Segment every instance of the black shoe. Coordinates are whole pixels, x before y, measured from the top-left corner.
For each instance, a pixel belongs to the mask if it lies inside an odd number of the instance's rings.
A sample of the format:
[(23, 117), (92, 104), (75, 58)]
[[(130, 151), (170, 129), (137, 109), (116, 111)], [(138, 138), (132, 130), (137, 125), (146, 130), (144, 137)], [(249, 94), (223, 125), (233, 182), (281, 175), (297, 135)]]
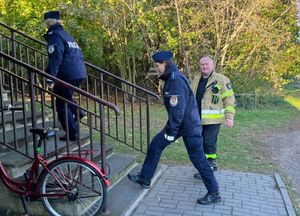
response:
[(208, 159), (208, 162), (213, 171), (217, 171), (218, 169), (216, 159)]
[(202, 180), (202, 178), (200, 174), (201, 173), (195, 173), (194, 176), (195, 179)]
[(219, 203), (223, 200), (222, 199), (219, 193), (208, 193), (203, 197), (198, 199), (197, 202), (198, 204), (203, 205), (209, 205), (215, 203)]
[(131, 174), (128, 174), (127, 176), (129, 180), (140, 185), (141, 187), (145, 189), (149, 189), (150, 187), (151, 181), (144, 178), (139, 174), (135, 175)]
[[(84, 111), (80, 110), (79, 115), (80, 120), (81, 120), (86, 117), (86, 113)], [(77, 115), (75, 115), (75, 121), (77, 121)]]
[[(78, 138), (76, 134), (75, 136), (73, 136), (69, 137), (69, 141), (76, 141)], [(66, 141), (67, 140), (67, 136), (65, 135), (61, 137), (59, 137), (60, 142), (61, 141)]]

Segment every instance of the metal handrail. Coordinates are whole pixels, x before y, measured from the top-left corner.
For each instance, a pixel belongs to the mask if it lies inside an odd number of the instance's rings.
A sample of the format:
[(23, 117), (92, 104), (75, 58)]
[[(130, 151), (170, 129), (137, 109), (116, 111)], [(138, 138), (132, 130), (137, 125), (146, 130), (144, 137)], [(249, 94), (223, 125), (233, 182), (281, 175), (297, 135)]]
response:
[(0, 52), (0, 56), (4, 57), (17, 64), (22, 66), (23, 67), (41, 75), (45, 77), (61, 84), (68, 87), (68, 88), (72, 88), (75, 91), (81, 94), (98, 102), (108, 107), (112, 108), (115, 112), (119, 114), (120, 112), (120, 111), (117, 105), (113, 104), (95, 96), (81, 89), (70, 84), (55, 77), (37, 69), (25, 63), (14, 58), (9, 55), (6, 54), (1, 51)]
[(91, 67), (92, 68), (97, 70), (104, 74), (114, 78), (120, 81), (138, 89), (154, 97), (155, 97), (158, 101), (160, 97), (156, 94), (135, 84), (129, 82), (113, 74), (109, 73), (109, 72), (94, 65), (90, 63), (86, 62), (85, 63), (86, 65)]
[[(100, 98), (112, 104), (118, 105), (118, 107), (121, 111), (122, 115), (111, 116), (110, 109), (105, 110), (105, 115), (107, 118), (107, 131), (106, 135), (132, 148), (137, 149), (137, 145), (140, 145), (138, 151), (145, 153), (150, 142), (151, 127), (150, 123), (151, 115), (150, 107), (151, 99), (159, 100), (159, 96), (154, 93), (135, 84), (129, 82), (109, 72), (87, 62), (85, 62), (88, 72), (86, 81), (81, 87), (82, 90), (92, 95), (92, 98)], [(42, 47), (47, 45), (46, 44), (22, 33), (4, 24), (1, 25), (7, 28), (6, 32), (10, 32), (10, 40), (7, 40), (4, 44), (0, 43), (0, 51), (3, 51), (5, 54), (17, 59), (22, 62), (37, 69), (41, 72), (45, 71), (45, 63), (47, 60), (47, 54), (45, 49)], [(20, 41), (17, 36), (24, 37), (25, 41), (32, 39), (30, 47), (26, 46), (23, 50), (24, 45), (20, 46)], [(89, 107), (89, 100), (82, 101), (80, 94), (78, 104), (81, 108), (83, 103)], [(36, 45), (41, 45), (38, 52), (32, 47), (36, 47)], [(75, 89), (84, 96), (85, 94), (80, 91), (76, 88), (72, 86), (71, 88)], [(92, 127), (98, 131), (97, 123)], [(50, 74), (43, 74), (43, 76), (48, 78)], [(82, 122), (83, 125), (89, 126), (87, 122)], [(56, 80), (53, 76), (49, 79)], [(95, 102), (92, 106), (96, 109)], [(57, 82), (64, 83), (62, 81)], [(34, 42), (39, 42), (35, 44)]]
[(6, 28), (11, 30), (12, 31), (17, 33), (25, 37), (38, 43), (42, 45), (46, 45), (44, 46), (48, 45), (46, 43), (34, 38), (27, 35), (13, 28), (12, 28), (9, 26), (1, 22), (0, 21), (0, 25)]
[[(113, 74), (90, 63), (85, 61), (85, 64), (90, 67), (97, 70), (97, 71), (102, 73), (106, 75), (116, 79), (121, 82), (125, 83), (130, 86), (140, 90), (143, 92), (148, 94), (154, 97), (158, 100), (159, 100), (160, 96), (156, 94), (135, 84), (129, 82), (124, 79), (121, 78)], [(36, 42), (42, 45), (47, 46), (47, 43), (43, 42), (39, 40), (29, 36), (13, 28), (12, 28), (1, 22), (0, 21), (0, 25), (27, 38)]]

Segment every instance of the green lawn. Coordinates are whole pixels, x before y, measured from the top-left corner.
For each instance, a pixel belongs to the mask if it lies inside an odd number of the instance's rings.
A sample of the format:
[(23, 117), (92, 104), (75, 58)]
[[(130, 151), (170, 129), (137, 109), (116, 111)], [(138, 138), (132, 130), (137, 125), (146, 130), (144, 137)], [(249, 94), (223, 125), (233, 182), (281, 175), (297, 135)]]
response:
[[(229, 129), (222, 126), (218, 139), (218, 163), (221, 169), (230, 169), (255, 172), (270, 173), (278, 170), (274, 164), (269, 159), (261, 147), (260, 135), (265, 132), (272, 129), (280, 128), (293, 119), (300, 118), (300, 112), (291, 106), (284, 106), (286, 107), (269, 108), (253, 110), (249, 110), (237, 109), (237, 114), (235, 118), (235, 124), (233, 128)], [(161, 161), (163, 163), (190, 164), (190, 161), (186, 152), (182, 139), (179, 139), (166, 148), (162, 154)], [(164, 127), (167, 119), (166, 112), (162, 105), (157, 105), (152, 108), (152, 121), (151, 125), (152, 137)], [(116, 146), (117, 151), (128, 152), (132, 152), (132, 150), (122, 144)], [(142, 153), (139, 157), (140, 162), (144, 159), (144, 156)]]

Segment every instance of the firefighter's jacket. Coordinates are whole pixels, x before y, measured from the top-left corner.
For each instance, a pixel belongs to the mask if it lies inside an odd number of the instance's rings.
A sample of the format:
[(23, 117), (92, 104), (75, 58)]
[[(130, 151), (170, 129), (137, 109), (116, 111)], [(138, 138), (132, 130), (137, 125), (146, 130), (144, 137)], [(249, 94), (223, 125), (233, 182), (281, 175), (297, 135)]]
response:
[[(235, 99), (231, 84), (229, 79), (225, 76), (219, 73), (213, 72), (209, 78), (206, 85), (205, 90), (201, 103), (201, 119), (203, 125), (218, 124), (224, 123), (226, 117), (228, 119), (233, 119), (235, 114)], [(201, 77), (200, 73), (195, 79), (193, 83), (193, 90), (196, 96), (197, 87)]]

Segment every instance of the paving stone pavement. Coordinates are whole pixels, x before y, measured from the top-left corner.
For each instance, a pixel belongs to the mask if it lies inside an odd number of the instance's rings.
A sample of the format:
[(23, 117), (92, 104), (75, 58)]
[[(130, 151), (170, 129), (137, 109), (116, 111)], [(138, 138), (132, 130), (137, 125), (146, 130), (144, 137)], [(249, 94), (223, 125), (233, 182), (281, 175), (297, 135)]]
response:
[(183, 165), (169, 165), (163, 172), (155, 184), (153, 184), (147, 193), (137, 205), (137, 208), (129, 215), (136, 216), (221, 216), (230, 215), (245, 216), (249, 215), (268, 216), (281, 215), (294, 216), (295, 214), (283, 183), (278, 175), (268, 175), (244, 172), (228, 171), (217, 171), (215, 174), (220, 186), (220, 190), (222, 198), (222, 202), (217, 204), (206, 206), (202, 206), (196, 203), (197, 198), (204, 196), (207, 191), (202, 181), (192, 178), (196, 170), (191, 166)]

